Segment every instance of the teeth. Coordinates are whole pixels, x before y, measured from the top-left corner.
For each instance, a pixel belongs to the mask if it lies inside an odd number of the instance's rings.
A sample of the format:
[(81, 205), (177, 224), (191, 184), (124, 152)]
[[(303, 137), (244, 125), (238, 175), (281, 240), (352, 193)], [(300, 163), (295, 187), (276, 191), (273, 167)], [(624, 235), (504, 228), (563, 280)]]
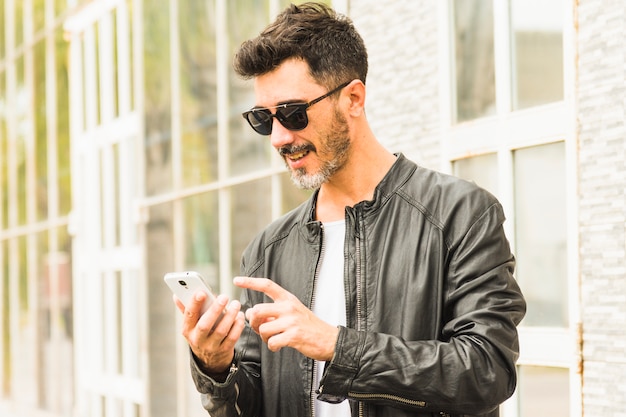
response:
[(301, 158), (305, 156), (308, 152), (309, 151), (301, 151), (303, 152), (291, 153), (293, 154), (289, 155), (289, 159), (294, 160), (300, 159)]

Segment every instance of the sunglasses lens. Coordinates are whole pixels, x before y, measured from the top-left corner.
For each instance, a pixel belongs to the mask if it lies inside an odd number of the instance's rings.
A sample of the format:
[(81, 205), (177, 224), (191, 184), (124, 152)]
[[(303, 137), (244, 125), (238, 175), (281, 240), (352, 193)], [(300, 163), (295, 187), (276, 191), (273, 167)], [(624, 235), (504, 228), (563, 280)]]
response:
[(304, 129), (308, 123), (307, 113), (306, 112), (307, 106), (302, 104), (290, 104), (277, 109), (276, 116), (284, 127), (290, 130), (295, 131)]
[(272, 118), (276, 117), (283, 126), (289, 130), (296, 131), (304, 129), (308, 123), (307, 112), (306, 114), (307, 104), (288, 104), (277, 108), (275, 116), (268, 109), (262, 108), (256, 109), (243, 113), (243, 116), (254, 130), (261, 135), (270, 135), (272, 131)]
[(272, 117), (270, 112), (266, 109), (260, 109), (258, 110), (254, 110), (244, 113), (244, 117), (248, 122), (253, 129), (258, 133), (262, 135), (270, 135), (272, 128)]

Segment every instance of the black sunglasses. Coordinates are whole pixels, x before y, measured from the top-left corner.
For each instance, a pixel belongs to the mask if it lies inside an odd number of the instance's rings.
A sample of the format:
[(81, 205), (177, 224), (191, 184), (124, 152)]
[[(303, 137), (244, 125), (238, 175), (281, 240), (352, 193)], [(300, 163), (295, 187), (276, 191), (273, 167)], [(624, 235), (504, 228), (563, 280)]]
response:
[[(348, 85), (352, 81), (348, 81), (325, 94), (307, 103), (291, 103), (283, 104), (269, 108), (254, 108), (241, 114), (256, 132), (262, 135), (270, 135), (272, 131), (272, 126), (273, 118), (277, 118), (280, 123), (287, 129), (293, 131), (298, 131), (304, 129), (308, 124), (307, 109), (313, 105), (339, 91)], [(277, 109), (273, 115), (270, 109)]]

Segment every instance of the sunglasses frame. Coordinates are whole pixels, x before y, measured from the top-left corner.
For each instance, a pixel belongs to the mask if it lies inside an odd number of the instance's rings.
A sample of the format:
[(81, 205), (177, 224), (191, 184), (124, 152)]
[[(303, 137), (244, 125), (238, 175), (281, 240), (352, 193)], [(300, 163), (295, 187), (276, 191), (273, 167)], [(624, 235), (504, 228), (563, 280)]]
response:
[[(334, 89), (317, 98), (305, 103), (288, 103), (266, 108), (254, 108), (246, 112), (242, 113), (242, 117), (247, 121), (254, 131), (261, 135), (266, 136), (271, 135), (273, 124), (273, 118), (275, 118), (287, 129), (291, 131), (297, 131), (305, 129), (308, 125), (308, 120), (307, 111), (310, 107), (348, 86), (353, 81), (347, 81)], [(290, 118), (294, 118), (295, 114), (296, 121), (290, 121)], [(275, 113), (271, 113), (270, 109), (275, 109)], [(258, 122), (255, 125), (254, 121)]]

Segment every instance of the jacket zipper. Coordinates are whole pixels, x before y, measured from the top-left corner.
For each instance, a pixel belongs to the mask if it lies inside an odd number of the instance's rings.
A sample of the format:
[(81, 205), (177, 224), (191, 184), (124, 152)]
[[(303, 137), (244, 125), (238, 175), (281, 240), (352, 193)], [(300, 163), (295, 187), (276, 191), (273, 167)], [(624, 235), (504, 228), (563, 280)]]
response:
[[(355, 268), (356, 282), (356, 308), (357, 312), (356, 325), (356, 330), (361, 331), (363, 327), (362, 298), (362, 290), (363, 286), (362, 279), (361, 250), (361, 241), (359, 233), (355, 233), (355, 248), (356, 264)], [(364, 417), (364, 403), (360, 400), (358, 403), (358, 417)], [(358, 213), (355, 213), (355, 227), (358, 227), (359, 218)]]
[[(426, 402), (419, 400), (413, 400), (389, 394), (367, 394), (361, 393), (349, 392), (348, 395), (353, 398), (358, 399), (366, 400), (373, 399), (383, 399), (392, 401), (408, 405), (422, 407), (426, 407)], [(362, 412), (360, 408), (360, 416)]]
[[(359, 331), (365, 330), (363, 311), (363, 290), (364, 286), (362, 269), (361, 246), (361, 238), (360, 233), (356, 233), (355, 236), (356, 276), (356, 293), (357, 315), (356, 329)], [(348, 396), (354, 399), (360, 400), (383, 399), (397, 402), (403, 404), (421, 407), (426, 407), (426, 401), (414, 400), (390, 394), (366, 394), (353, 392), (349, 392)], [(364, 417), (365, 414), (363, 401), (358, 401), (358, 417)], [(358, 225), (359, 219), (358, 214), (355, 217), (355, 225), (359, 230), (363, 229)]]
[[(322, 223), (320, 223), (320, 251), (318, 259), (315, 270), (313, 285), (313, 289), (311, 297), (311, 302), (309, 308), (313, 309), (315, 301), (316, 295), (316, 290), (317, 282), (319, 277), (320, 269), (320, 259), (324, 259), (323, 258), (325, 251), (325, 241), (323, 237), (324, 233), (324, 228)], [(312, 364), (312, 376), (310, 394), (310, 398), (311, 404), (310, 408), (311, 412), (311, 417), (315, 417), (315, 394), (316, 396), (315, 387), (315, 383), (317, 379), (317, 374), (318, 374), (316, 361), (311, 358)]]

